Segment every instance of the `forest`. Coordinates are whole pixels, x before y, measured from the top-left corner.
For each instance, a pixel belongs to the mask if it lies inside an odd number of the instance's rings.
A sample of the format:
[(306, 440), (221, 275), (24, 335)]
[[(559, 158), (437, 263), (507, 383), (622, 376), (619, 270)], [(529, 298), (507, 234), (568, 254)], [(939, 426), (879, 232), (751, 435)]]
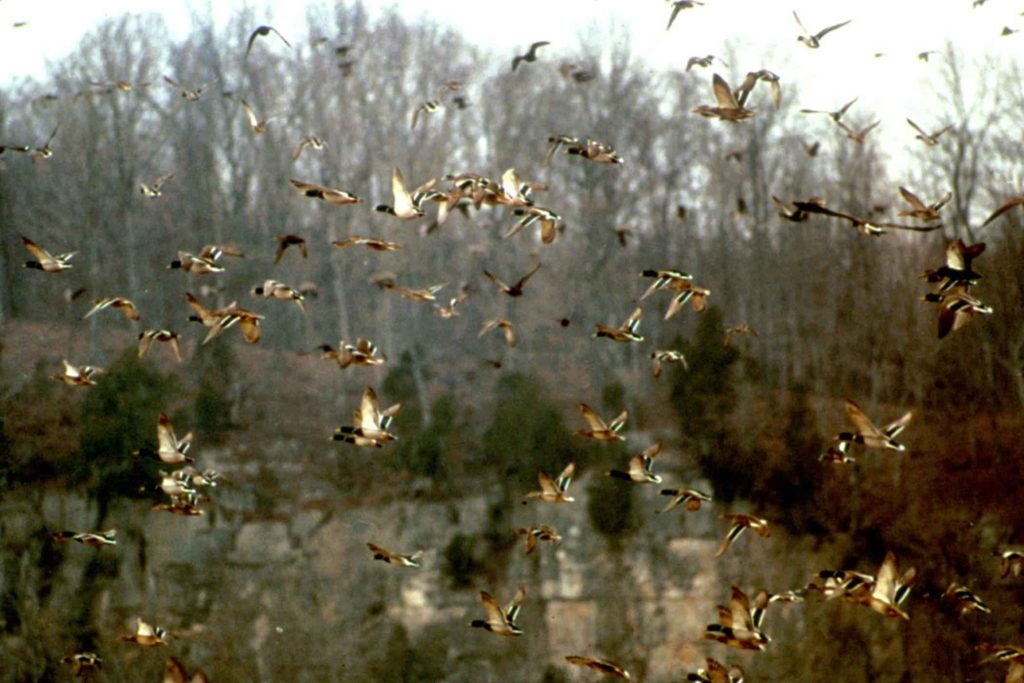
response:
[[(1024, 74), (1020, 61), (971, 61), (950, 44), (930, 59), (937, 97), (910, 116), (948, 132), (897, 160), (871, 134), (857, 143), (826, 116), (809, 114), (799, 83), (782, 79), (779, 107), (761, 83), (748, 96), (756, 115), (737, 123), (698, 116), (716, 69), (733, 85), (769, 63), (653, 70), (607, 27), (594, 27), (570, 61), (540, 58), (518, 65), (440, 25), (390, 12), (373, 19), (358, 1), (309, 8), (306, 35), (249, 37), (261, 19), (246, 9), (221, 30), (201, 14), (180, 43), (153, 14), (114, 17), (87, 33), (73, 55), (52, 64), (45, 79), (23, 79), (0, 94), (0, 681), (72, 680), (72, 654), (96, 652), (104, 665), (80, 674), (93, 681), (158, 681), (170, 655), (217, 681), (591, 681), (600, 675), (565, 660), (578, 655), (617, 661), (639, 681), (683, 681), (709, 658), (743, 669), (746, 681), (1002, 681), (1024, 658), (985, 663), (994, 646), (1024, 647), (1024, 578), (1001, 569), (1001, 554), (1024, 547), (1024, 512), (1019, 492), (1024, 424), (1024, 216), (1016, 207), (985, 223), (1024, 184)], [(803, 590), (826, 569), (876, 573), (889, 552), (917, 573), (901, 620)], [(160, 475), (173, 467), (150, 456), (162, 414), (177, 434), (192, 433), (194, 466), (220, 474), (194, 516), (164, 514)], [(936, 289), (921, 274), (940, 267), (956, 239), (984, 250), (967, 263), (981, 274), (971, 292), (992, 310), (939, 338), (940, 304), (921, 299)], [(731, 648), (701, 637), (735, 586), (747, 593), (799, 591), (803, 601), (769, 606), (763, 652)], [(394, 168), (408, 186), (447, 192), (469, 173), (496, 185), (513, 168), (530, 202), (424, 200), (421, 217), (406, 221), (374, 208), (391, 203)], [(900, 186), (931, 203), (950, 193), (935, 231), (890, 229), (875, 237), (823, 214), (788, 221), (775, 203), (824, 198), (830, 210), (908, 225)], [(896, 451), (840, 442), (850, 462), (821, 459), (851, 427), (848, 401), (881, 426), (912, 411)], [(381, 448), (362, 448), (339, 438), (369, 386), (384, 408), (401, 403)], [(503, 603), (524, 586), (519, 637), (501, 638), (468, 625), (482, 616), (481, 590)], [(185, 293), (209, 309), (241, 308), (261, 317), (257, 343), (227, 326), (211, 340)], [(671, 294), (648, 290), (650, 271), (679, 271), (707, 291), (666, 320)], [(606, 475), (657, 442), (656, 484), (645, 486)], [(603, 164), (561, 148), (546, 162), (550, 137), (599, 141), (623, 161)], [(565, 506), (522, 498), (571, 463), (576, 471)], [(770, 537), (746, 530), (721, 558), (714, 555), (737, 512), (768, 519)], [(627, 410), (620, 441), (586, 439), (582, 403), (607, 422)], [(54, 255), (77, 252), (60, 273), (28, 268), (24, 237)], [(696, 488), (712, 498), (697, 510), (668, 511), (661, 488)], [(116, 529), (116, 545), (96, 548), (56, 541), (54, 534)], [(167, 629), (166, 646), (147, 648), (125, 641), (139, 619)], [(343, 366), (335, 350), (370, 339), (382, 363)], [(634, 344), (595, 337), (595, 324), (616, 328), (640, 307)], [(375, 562), (367, 542), (401, 554), (424, 549), (420, 568)], [(960, 610), (943, 597), (951, 583), (967, 586), (991, 612)], [(562, 539), (524, 554), (521, 528), (556, 527)], [(213, 272), (178, 267), (209, 244), (224, 250)], [(58, 381), (63, 363), (99, 368), (85, 387)], [(86, 316), (98, 300), (130, 298), (139, 321), (111, 307)], [(298, 189), (295, 180), (359, 197), (348, 204)], [(356, 237), (395, 242), (393, 251), (333, 244)], [(857, 131), (875, 119), (854, 105), (842, 120)], [(183, 359), (158, 338), (141, 354), (140, 339), (171, 331)], [(651, 355), (676, 350), (686, 363), (664, 361), (655, 377)], [(535, 207), (552, 212), (508, 235)], [(500, 289), (536, 269), (515, 297)], [(512, 340), (486, 323), (502, 319), (515, 328)]]

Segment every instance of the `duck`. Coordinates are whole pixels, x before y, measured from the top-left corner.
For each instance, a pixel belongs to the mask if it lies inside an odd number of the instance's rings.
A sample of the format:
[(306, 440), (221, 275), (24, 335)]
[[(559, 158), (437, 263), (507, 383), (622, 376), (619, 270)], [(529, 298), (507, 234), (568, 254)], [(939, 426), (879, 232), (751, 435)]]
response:
[(544, 46), (550, 45), (550, 41), (537, 41), (532, 43), (524, 54), (514, 56), (511, 63), (511, 71), (515, 72), (521, 62), (534, 63), (538, 56), (537, 51)]
[[(702, 639), (715, 641), (739, 649), (763, 651), (770, 639), (754, 621), (751, 611), (751, 604), (747, 595), (736, 586), (732, 586), (729, 607), (718, 605), (719, 623), (707, 625)], [(763, 615), (763, 608), (767, 605), (768, 595), (766, 591), (762, 591), (755, 596), (754, 607), (762, 610), (759, 614)]]
[(1024, 196), (1017, 196), (1009, 199), (993, 211), (984, 222), (981, 227), (984, 228), (999, 217), (1008, 211), (1018, 206), (1024, 206)]
[(333, 435), (333, 440), (346, 442), (361, 447), (368, 447), (379, 448), (389, 441), (397, 440), (397, 436), (388, 431), (393, 417), (401, 408), (401, 403), (395, 404), (381, 412), (375, 390), (367, 385), (362, 396), (360, 408), (353, 412), (353, 426), (343, 426), (338, 428)]
[(640, 302), (656, 291), (665, 290), (677, 290), (684, 286), (680, 283), (692, 281), (693, 276), (685, 272), (673, 270), (662, 270), (646, 269), (640, 272), (640, 277), (654, 278), (655, 282), (651, 284), (640, 298)]
[(141, 358), (145, 356), (153, 342), (169, 343), (176, 359), (179, 363), (183, 361), (181, 353), (179, 337), (178, 333), (168, 329), (152, 329), (141, 332), (138, 336), (139, 342), (138, 353), (138, 357)]
[(901, 452), (905, 450), (905, 446), (895, 441), (895, 437), (899, 435), (911, 420), (914, 412), (909, 411), (899, 418), (880, 429), (869, 419), (861, 408), (854, 401), (846, 400), (845, 407), (848, 417), (855, 427), (856, 432), (842, 432), (835, 438), (840, 442), (851, 442), (861, 444), (868, 448), (895, 450)]
[(103, 660), (95, 653), (91, 652), (82, 652), (69, 655), (61, 659), (62, 663), (70, 664), (72, 668), (72, 675), (76, 677), (82, 677), (95, 671), (102, 668), (102, 664)]
[(995, 551), (995, 554), (1000, 557), (1000, 572), (1001, 578), (1006, 578), (1010, 576), (1017, 578), (1024, 574), (1024, 550), (1018, 549), (1009, 549), (1002, 551)]
[(781, 106), (781, 95), (780, 76), (772, 71), (765, 69), (761, 69), (753, 72), (748, 72), (744, 80), (735, 90), (734, 96), (741, 107), (745, 106), (747, 98), (757, 83), (761, 81), (768, 83), (771, 90), (772, 98), (775, 109), (778, 110)]
[(859, 130), (854, 129), (842, 122), (837, 122), (836, 124), (845, 134), (847, 138), (858, 144), (864, 144), (867, 135), (876, 127), (881, 123), (880, 119)]
[(251, 291), (253, 295), (269, 299), (275, 299), (287, 301), (294, 301), (304, 314), (308, 313), (304, 301), (305, 297), (296, 290), (289, 286), (277, 281), (268, 279), (262, 285), (254, 287)]
[(21, 237), (23, 244), (36, 259), (27, 261), (24, 264), (26, 268), (35, 269), (49, 273), (55, 273), (70, 269), (74, 266), (69, 261), (79, 252), (75, 251), (54, 256), (37, 244), (23, 235)]
[(392, 173), (392, 182), (393, 206), (382, 204), (376, 206), (374, 210), (385, 213), (401, 219), (410, 220), (421, 218), (425, 214), (421, 207), (423, 201), (434, 195), (427, 195), (436, 182), (436, 178), (432, 178), (418, 187), (411, 193), (406, 188), (403, 176), (399, 168), (395, 167)]
[(538, 541), (547, 541), (555, 544), (561, 542), (561, 537), (553, 527), (546, 525), (541, 525), (536, 527), (522, 528), (518, 528), (514, 531), (516, 536), (525, 536), (525, 554), (530, 555), (536, 547)]
[(838, 124), (849, 109), (859, 98), (854, 98), (838, 109), (833, 111), (806, 109), (801, 109), (800, 112), (813, 114), (818, 113), (828, 115), (834, 122)]
[(629, 415), (628, 410), (624, 410), (615, 418), (607, 423), (602, 419), (586, 404), (580, 403), (579, 408), (582, 416), (589, 426), (587, 430), (578, 430), (573, 434), (601, 441), (623, 441), (624, 437), (619, 434)]
[(128, 320), (139, 321), (140, 315), (136, 307), (133, 302), (126, 298), (117, 296), (107, 297), (93, 300), (93, 305), (88, 312), (84, 315), (82, 319), (87, 319), (99, 311), (109, 308), (120, 311)]
[(170, 657), (166, 663), (164, 672), (163, 683), (209, 683), (208, 677), (202, 670), (198, 669), (194, 671), (191, 678), (188, 677), (187, 671), (183, 665), (174, 657)]
[(201, 516), (205, 514), (203, 510), (199, 509), (198, 504), (199, 497), (197, 493), (193, 492), (189, 492), (181, 495), (171, 495), (169, 503), (158, 503), (151, 508), (152, 511), (163, 511), (182, 516)]
[(161, 645), (166, 645), (166, 631), (160, 627), (155, 627), (142, 620), (141, 618), (137, 618), (136, 633), (119, 638), (123, 641), (133, 642), (144, 647), (153, 647)]
[(700, 105), (692, 110), (693, 112), (709, 118), (718, 118), (732, 122), (738, 122), (754, 116), (755, 112), (744, 107), (737, 101), (732, 89), (721, 75), (714, 73), (712, 81), (712, 88), (718, 106)]
[(376, 366), (385, 363), (387, 359), (372, 341), (362, 338), (357, 338), (355, 345), (349, 344), (344, 340), (340, 340), (338, 350), (334, 350), (330, 345), (324, 344), (317, 348), (322, 351), (321, 358), (325, 360), (335, 360), (343, 370), (352, 365)]
[(947, 244), (945, 255), (945, 264), (935, 269), (929, 269), (923, 272), (921, 277), (931, 283), (939, 283), (938, 293), (943, 293), (959, 283), (974, 285), (981, 279), (981, 275), (972, 269), (972, 260), (984, 252), (986, 246), (984, 242), (977, 243), (967, 246), (960, 237)]
[(511, 349), (515, 347), (517, 340), (513, 324), (509, 320), (502, 318), (487, 320), (478, 334), (478, 338), (482, 337), (488, 332), (496, 328), (501, 329), (504, 335), (507, 347)]
[(959, 282), (950, 287), (945, 293), (929, 293), (922, 297), (923, 301), (941, 304), (938, 322), (938, 336), (940, 340), (964, 326), (971, 319), (976, 315), (991, 315), (994, 309), (968, 293), (969, 285), (963, 282)]
[(411, 122), (411, 130), (415, 130), (421, 112), (434, 113), (443, 107), (443, 99), (439, 98), (426, 101), (419, 104), (413, 110)]
[(373, 559), (397, 566), (416, 568), (420, 567), (420, 563), (425, 551), (421, 548), (412, 554), (402, 554), (394, 553), (372, 543), (366, 543), (367, 546), (371, 552)]
[(656, 514), (660, 514), (668, 512), (683, 504), (688, 511), (696, 511), (700, 509), (703, 502), (709, 502), (712, 500), (711, 496), (695, 489), (686, 489), (670, 488), (660, 490), (660, 495), (665, 496), (671, 496), (671, 501), (662, 509)]
[(739, 513), (734, 514), (725, 514), (720, 517), (723, 519), (731, 520), (733, 523), (714, 556), (716, 558), (721, 557), (730, 548), (733, 543), (742, 533), (745, 529), (750, 528), (761, 537), (769, 537), (770, 533), (767, 520), (755, 516)]
[(412, 289), (404, 286), (400, 286), (393, 282), (383, 282), (380, 286), (385, 289), (392, 291), (398, 292), (401, 297), (409, 300), (423, 302), (436, 301), (436, 293), (445, 287), (448, 283), (441, 283), (418, 289)]
[(513, 214), (520, 217), (519, 221), (511, 228), (502, 235), (502, 239), (514, 236), (524, 228), (536, 223), (540, 229), (541, 243), (547, 245), (553, 243), (564, 228), (561, 216), (553, 211), (539, 206), (519, 206), (513, 209)]
[(910, 119), (907, 117), (906, 121), (917, 133), (915, 139), (919, 140), (928, 146), (936, 146), (938, 143), (938, 138), (945, 133), (953, 128), (952, 124), (948, 125), (935, 133), (930, 134), (926, 132)]
[[(686, 68), (687, 73), (695, 66), (699, 66), (705, 68), (710, 67), (712, 63), (717, 57), (714, 55), (707, 55), (703, 57), (695, 56), (688, 58)], [(724, 61), (723, 66), (729, 66)]]
[(570, 463), (563, 470), (557, 479), (553, 480), (544, 472), (538, 472), (538, 480), (541, 490), (527, 493), (523, 498), (524, 503), (533, 500), (555, 503), (566, 503), (573, 502), (574, 498), (566, 494), (575, 473), (575, 463)]
[(354, 236), (343, 240), (332, 241), (332, 246), (339, 248), (346, 248), (356, 246), (364, 246), (369, 249), (376, 251), (393, 251), (402, 248), (399, 243), (368, 237), (358, 236)]
[(602, 674), (625, 679), (630, 679), (630, 675), (627, 670), (617, 663), (606, 659), (572, 655), (565, 658), (567, 662), (574, 665), (589, 668)]
[(863, 235), (873, 237), (878, 237), (885, 234), (885, 229), (899, 229), (920, 232), (928, 232), (938, 229), (941, 225), (914, 226), (889, 222), (875, 222), (846, 213), (840, 212), (827, 207), (826, 203), (823, 199), (815, 197), (807, 200), (796, 200), (792, 203), (797, 210), (812, 214), (817, 214), (849, 221), (853, 228)]
[(323, 200), (328, 203), (341, 206), (361, 203), (362, 199), (356, 195), (341, 189), (329, 187), (307, 181), (303, 181), (292, 178), (288, 181), (306, 197)]
[(95, 374), (101, 374), (106, 372), (103, 368), (85, 365), (86, 366), (77, 366), (70, 363), (65, 359), (63, 362), (63, 370), (62, 374), (56, 375), (52, 375), (50, 379), (61, 381), (72, 386), (89, 386), (97, 383), (91, 378)]
[(908, 621), (910, 617), (900, 606), (909, 594), (916, 577), (916, 568), (912, 567), (898, 578), (898, 565), (894, 552), (888, 551), (883, 561), (873, 585), (865, 583), (848, 592), (854, 601), (867, 606), (878, 613), (890, 618), (897, 618)]
[(626, 343), (643, 341), (644, 337), (638, 333), (638, 327), (643, 315), (643, 308), (637, 307), (631, 315), (617, 328), (613, 328), (600, 324), (595, 324), (596, 331), (594, 332), (593, 337), (598, 338), (602, 337), (611, 339), (613, 341)]
[(191, 89), (185, 86), (164, 74), (163, 79), (166, 83), (180, 92), (181, 97), (187, 101), (197, 101), (208, 88), (212, 85), (213, 82), (205, 83), (197, 88)]
[(291, 45), (277, 29), (272, 26), (266, 25), (262, 25), (255, 28), (248, 38), (247, 48), (245, 54), (245, 58), (247, 58), (256, 39), (260, 37), (265, 37), (273, 33), (291, 49)]
[(672, 6), (670, 16), (666, 27), (666, 31), (670, 29), (676, 18), (681, 11), (688, 9), (692, 9), (698, 6), (702, 6), (705, 4), (697, 0), (669, 0)]
[(660, 483), (662, 478), (651, 471), (653, 460), (660, 452), (662, 448), (661, 443), (656, 443), (643, 451), (632, 456), (629, 462), (628, 471), (610, 470), (607, 474), (611, 477), (642, 484), (653, 483)]
[(722, 664), (711, 658), (706, 658), (706, 668), (700, 669), (693, 673), (689, 673), (686, 680), (701, 683), (743, 683), (745, 673), (742, 668), (738, 666), (734, 666), (727, 668)]
[(312, 135), (304, 136), (294, 149), (292, 155), (293, 161), (298, 159), (306, 147), (319, 151), (326, 147), (326, 142), (320, 137)]
[(158, 447), (155, 452), (148, 449), (139, 449), (133, 453), (137, 456), (155, 457), (165, 464), (179, 464), (194, 461), (187, 454), (194, 435), (190, 432), (180, 439), (176, 437), (173, 427), (166, 413), (162, 412), (158, 416), (157, 433), (157, 441)]
[(592, 162), (606, 164), (623, 164), (624, 160), (611, 146), (605, 143), (599, 142), (588, 138), (581, 142), (577, 141), (571, 144), (566, 147), (565, 153), (569, 155), (579, 156)]
[(966, 586), (952, 582), (939, 598), (959, 615), (962, 616), (971, 611), (976, 611), (984, 613), (991, 613), (990, 609), (976, 594), (969, 590)]
[(804, 26), (794, 10), (793, 15), (800, 29), (804, 33), (796, 38), (809, 48), (815, 49), (819, 48), (823, 37), (829, 33), (842, 27), (850, 23), (853, 20), (847, 20), (823, 29), (815, 34), (811, 34)]
[(520, 297), (524, 293), (523, 288), (526, 282), (540, 269), (542, 264), (538, 263), (534, 268), (524, 275), (512, 285), (506, 283), (495, 276), (486, 269), (483, 272), (486, 277), (497, 286), (501, 292), (511, 297)]
[(206, 309), (190, 293), (186, 293), (189, 304), (198, 314), (190, 316), (188, 320), (201, 322), (204, 326), (210, 329), (202, 344), (207, 343), (235, 325), (239, 325), (246, 343), (257, 343), (261, 336), (260, 322), (264, 317), (253, 312), (238, 307), (236, 302), (232, 302), (226, 307), (219, 309)]
[(681, 351), (673, 350), (656, 350), (649, 355), (652, 360), (652, 374), (656, 379), (660, 377), (663, 369), (663, 364), (681, 364), (685, 371), (689, 369), (688, 364), (684, 355)]
[(259, 119), (251, 105), (243, 98), (240, 102), (247, 117), (250, 128), (254, 134), (260, 134), (266, 131), (270, 122), (278, 117), (271, 117), (264, 119)]
[(480, 628), (501, 636), (519, 636), (524, 632), (514, 623), (517, 617), (526, 594), (524, 587), (520, 586), (509, 604), (504, 610), (491, 595), (485, 591), (481, 591), (480, 598), (487, 616), (484, 620), (473, 620), (469, 625), (474, 628)]
[(51, 534), (51, 539), (57, 542), (62, 542), (75, 541), (92, 548), (101, 548), (107, 545), (117, 545), (116, 530), (110, 529), (105, 531), (93, 532), (85, 532), (63, 531)]
[(936, 221), (941, 220), (940, 210), (952, 197), (952, 193), (948, 192), (936, 202), (926, 205), (921, 201), (919, 197), (909, 190), (902, 186), (898, 188), (901, 195), (913, 208), (910, 210), (899, 211), (898, 216), (914, 217), (926, 221)]
[(151, 184), (140, 183), (140, 192), (144, 197), (151, 198), (156, 198), (162, 196), (162, 188), (164, 184), (174, 178), (176, 173), (173, 171), (157, 177)]
[(278, 265), (284, 253), (289, 247), (294, 246), (298, 247), (304, 259), (308, 258), (308, 252), (305, 238), (294, 234), (280, 234), (275, 236), (275, 240), (277, 244), (274, 263)]
[(168, 265), (168, 269), (178, 269), (200, 275), (224, 272), (225, 268), (217, 263), (214, 259), (198, 255), (194, 255), (188, 252), (182, 251), (178, 251), (178, 257)]

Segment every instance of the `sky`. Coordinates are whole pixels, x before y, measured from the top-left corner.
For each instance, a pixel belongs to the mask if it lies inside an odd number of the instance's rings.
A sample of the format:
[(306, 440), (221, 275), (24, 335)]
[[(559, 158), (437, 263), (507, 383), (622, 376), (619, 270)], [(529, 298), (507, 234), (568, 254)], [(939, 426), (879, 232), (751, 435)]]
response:
[[(1019, 59), (1024, 53), (1024, 32), (1001, 38), (1002, 27), (1024, 28), (1024, 3), (1020, 0), (989, 0), (976, 9), (971, 0), (859, 0), (853, 3), (830, 0), (705, 0), (705, 4), (681, 12), (670, 31), (665, 29), (671, 6), (663, 0), (518, 0), (513, 4), (494, 3), (486, 12), (452, 0), (363, 1), (373, 17), (394, 6), (410, 21), (425, 15), (439, 23), (449, 25), (467, 38), (510, 57), (538, 39), (552, 42), (541, 56), (554, 62), (574, 55), (583, 34), (615, 24), (614, 36), (630, 41), (633, 52), (657, 69), (683, 69), (689, 56), (734, 53), (739, 63), (714, 69), (738, 76), (765, 67), (781, 75), (784, 98), (787, 83), (800, 82), (800, 107), (832, 110), (856, 96), (861, 118), (882, 118), (881, 136), (894, 144), (915, 144), (906, 116), (932, 131), (945, 125), (929, 112), (941, 94), (941, 52), (925, 63), (916, 57), (923, 50), (942, 50), (949, 40), (971, 59)], [(220, 25), (245, 4), (234, 0), (0, 0), (0, 88), (21, 77), (45, 78), (47, 60), (55, 62), (72, 52), (80, 37), (99, 22), (126, 12), (162, 14), (172, 36), (183, 37), (190, 31), (189, 10), (210, 8)], [(286, 36), (302, 36), (305, 28), (305, 4), (300, 0), (254, 3), (261, 21), (273, 25)], [(792, 15), (795, 10), (811, 32), (849, 19), (852, 23), (824, 37), (821, 49), (811, 50), (797, 41), (799, 29)], [(710, 80), (711, 69), (693, 76)], [(15, 29), (14, 22), (28, 22)]]

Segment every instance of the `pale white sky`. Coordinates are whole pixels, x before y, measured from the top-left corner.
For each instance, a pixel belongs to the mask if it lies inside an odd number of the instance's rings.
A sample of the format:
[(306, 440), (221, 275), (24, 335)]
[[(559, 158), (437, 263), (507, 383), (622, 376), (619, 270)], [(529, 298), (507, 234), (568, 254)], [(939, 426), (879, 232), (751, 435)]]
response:
[[(941, 50), (949, 39), (971, 57), (993, 56), (1004, 61), (1024, 57), (1024, 33), (1000, 38), (1002, 27), (1024, 28), (1021, 0), (990, 0), (975, 10), (970, 0), (786, 0), (705, 0), (706, 5), (682, 12), (669, 32), (665, 28), (671, 7), (662, 0), (520, 0), (472, 6), (456, 0), (364, 0), (373, 17), (387, 7), (398, 7), (409, 20), (426, 14), (507, 58), (536, 39), (552, 41), (541, 57), (553, 61), (574, 55), (583, 31), (614, 21), (630, 37), (633, 51), (658, 69), (682, 68), (688, 56), (726, 53), (727, 44), (737, 51), (739, 64), (732, 64), (735, 74), (767, 67), (782, 76), (784, 98), (787, 83), (801, 83), (800, 107), (831, 109), (858, 95), (860, 99), (854, 112), (883, 119), (881, 134), (888, 140), (914, 140), (903, 119), (909, 116), (928, 129), (944, 124), (929, 113), (939, 93), (939, 64), (919, 62), (915, 55), (924, 50)], [(189, 31), (188, 6), (211, 7), (221, 23), (245, 3), (234, 0), (196, 0), (192, 3), (172, 0), (0, 0), (0, 87), (24, 76), (43, 77), (47, 60), (56, 61), (71, 52), (82, 34), (96, 23), (124, 12), (153, 12), (163, 15), (173, 36), (182, 37)], [(256, 4), (258, 20), (275, 26), (295, 42), (303, 33), (305, 10), (304, 0), (271, 1)], [(812, 50), (798, 43), (794, 9), (811, 32), (850, 18), (852, 23), (826, 36), (820, 49)], [(702, 70), (695, 77), (710, 81), (711, 70)], [(21, 20), (28, 25), (13, 28)]]

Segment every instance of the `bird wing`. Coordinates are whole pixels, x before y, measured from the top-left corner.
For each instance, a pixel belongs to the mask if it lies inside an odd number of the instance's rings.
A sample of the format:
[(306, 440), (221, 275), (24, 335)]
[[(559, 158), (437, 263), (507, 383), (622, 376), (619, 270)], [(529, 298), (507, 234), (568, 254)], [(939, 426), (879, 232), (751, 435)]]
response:
[(881, 435), (878, 429), (857, 404), (852, 401), (846, 401), (845, 407), (849, 419), (855, 427), (858, 434), (865, 435)]
[(742, 524), (737, 523), (732, 526), (720, 545), (714, 556), (715, 558), (722, 556), (729, 548), (735, 539), (741, 534), (746, 527)]
[(843, 22), (830, 26), (818, 32), (814, 37), (820, 40), (827, 34), (850, 23), (851, 19)]
[(718, 103), (719, 107), (726, 109), (739, 109), (741, 108), (727, 82), (717, 73), (713, 75), (712, 86), (713, 92)]
[(519, 586), (515, 594), (506, 609), (505, 614), (507, 621), (513, 623), (518, 615), (519, 609), (526, 596), (526, 592), (524, 586)]
[(919, 198), (913, 193), (904, 187), (900, 186), (899, 191), (902, 197), (913, 206), (915, 210), (925, 211), (927, 208)]
[(406, 215), (417, 212), (412, 200), (412, 197), (406, 188), (402, 174), (399, 168), (394, 167), (392, 177), (392, 189), (394, 201), (393, 209), (397, 215)]
[(754, 626), (750, 611), (750, 603), (748, 597), (742, 590), (733, 585), (731, 592), (730, 604), (729, 604), (732, 622), (732, 629), (739, 627), (749, 631), (754, 631)]
[(186, 670), (180, 662), (172, 656), (167, 661), (164, 672), (162, 683), (189, 683)]
[(913, 411), (909, 411), (901, 417), (885, 426), (882, 430), (886, 436), (892, 438), (898, 435), (906, 426), (911, 420), (913, 415)]
[(802, 23), (802, 22), (794, 9), (793, 14), (795, 19), (798, 26), (805, 36), (810, 36), (810, 33)]
[(293, 47), (291, 45), (278, 30), (272, 27), (267, 27), (274, 32), (289, 48)]
[(593, 431), (602, 431), (608, 429), (609, 427), (590, 407), (585, 404), (580, 404), (580, 411), (582, 416)]
[(519, 279), (515, 284), (515, 288), (520, 288), (540, 269), (542, 264), (538, 262), (538, 264), (530, 271)]
[(908, 124), (920, 134), (926, 137), (931, 137), (914, 122), (908, 118), (906, 120)]
[(886, 555), (880, 568), (877, 575), (874, 588), (872, 592), (873, 596), (887, 602), (892, 602), (896, 587), (895, 585), (898, 569), (896, 558), (893, 552), (889, 551)]
[(485, 591), (481, 591), (480, 595), (480, 599), (487, 615), (486, 622), (493, 625), (498, 625), (506, 623), (505, 614), (498, 603), (490, 594)]
[[(241, 104), (248, 118), (250, 127), (254, 129), (259, 125), (259, 121), (254, 111), (249, 103), (245, 99), (241, 99)], [(251, 44), (251, 38), (250, 40), (250, 46)]]
[(1017, 206), (1024, 206), (1024, 196), (1012, 198), (996, 209), (984, 222), (981, 227), (985, 227), (986, 226), (1004, 213)]
[(55, 260), (51, 254), (28, 238), (22, 235), (22, 240), (24, 245), (39, 262), (41, 264), (54, 261)]

